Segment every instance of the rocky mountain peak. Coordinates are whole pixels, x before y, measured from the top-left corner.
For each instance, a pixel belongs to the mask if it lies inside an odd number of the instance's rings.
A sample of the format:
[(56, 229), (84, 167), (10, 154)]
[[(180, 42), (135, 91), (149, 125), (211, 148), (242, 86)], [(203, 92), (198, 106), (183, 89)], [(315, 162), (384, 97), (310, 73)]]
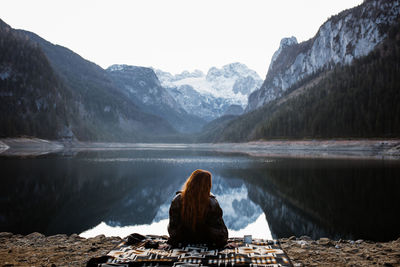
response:
[(225, 65), (220, 68), (212, 67), (208, 70), (207, 75), (198, 70), (191, 72), (185, 71), (180, 74), (173, 75), (167, 72), (159, 70), (155, 70), (158, 77), (161, 83), (189, 114), (199, 116), (208, 121), (220, 117), (232, 105), (238, 105), (244, 108), (247, 104), (247, 99), (249, 94), (261, 86), (262, 81), (258, 74), (253, 70), (250, 69), (244, 64), (237, 62)]
[(177, 80), (185, 79), (186, 78), (196, 78), (203, 77), (204, 75), (204, 73), (200, 70), (194, 70), (193, 72), (185, 71), (179, 74), (176, 74), (174, 78)]
[(106, 70), (110, 72), (135, 72), (150, 73), (154, 73), (154, 71), (150, 68), (145, 67), (137, 66), (122, 64), (114, 64), (107, 68)]
[(298, 44), (297, 39), (297, 38), (293, 36), (291, 37), (286, 37), (282, 39), (281, 39), (279, 48), (273, 55), (272, 60), (271, 58), (270, 68), (274, 66), (273, 64), (279, 56), (283, 50), (287, 49), (286, 48), (296, 44)]
[(302, 79), (320, 71), (331, 68), (337, 64), (349, 64), (356, 58), (367, 55), (371, 51), (386, 37), (386, 32), (390, 25), (395, 22), (400, 12), (400, 1), (370, 0), (356, 7), (344, 11), (328, 19), (319, 29), (316, 35), (307, 41), (298, 43), (294, 37), (282, 39), (279, 49), (275, 52), (272, 58), (265, 81), (259, 90), (254, 91), (249, 97), (248, 102), (247, 111), (257, 108), (281, 96), (283, 92)]
[(250, 69), (244, 64), (237, 62), (233, 63), (231, 63), (223, 66), (219, 69), (215, 67), (210, 68), (206, 76), (206, 80), (211, 81), (221, 78), (236, 78), (250, 76), (257, 80), (261, 79), (258, 74), (254, 71)]
[(153, 69), (145, 67), (136, 66), (121, 64), (115, 64), (105, 69), (110, 73), (115, 75), (124, 76), (128, 79), (133, 81), (134, 82), (138, 82), (141, 86), (142, 87), (161, 87), (160, 80), (159, 82), (158, 78)]
[(186, 70), (178, 74), (172, 75), (171, 73), (163, 71), (158, 69), (154, 69), (154, 71), (161, 82), (161, 83), (165, 82), (167, 83), (181, 80), (189, 78), (200, 78), (205, 76), (205, 75), (201, 70), (197, 70), (197, 69), (192, 72), (190, 72)]
[(280, 42), (280, 48), (281, 48), (295, 44), (299, 43), (297, 42), (297, 38), (293, 36), (291, 37), (282, 38), (282, 40)]

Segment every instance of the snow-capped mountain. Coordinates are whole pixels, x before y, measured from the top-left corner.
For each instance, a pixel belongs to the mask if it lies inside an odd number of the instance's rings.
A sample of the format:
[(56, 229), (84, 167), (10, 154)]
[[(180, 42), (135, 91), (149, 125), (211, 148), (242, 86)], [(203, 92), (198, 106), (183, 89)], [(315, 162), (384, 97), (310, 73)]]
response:
[(354, 8), (346, 10), (327, 20), (320, 28), (315, 36), (307, 41), (298, 43), (296, 37), (285, 38), (281, 40), (279, 49), (273, 54), (266, 78), (261, 88), (253, 92), (249, 97), (247, 111), (255, 109), (281, 96), (283, 92), (304, 78), (325, 69), (328, 69), (337, 64), (350, 64), (354, 58), (358, 58), (366, 55), (376, 47), (386, 36), (386, 31), (390, 24), (394, 23), (400, 12), (400, 4), (398, 0), (393, 1), (379, 0), (369, 0)]
[(211, 120), (222, 116), (228, 109), (231, 105), (239, 105), (244, 108), (246, 107), (249, 94), (261, 86), (262, 81), (258, 74), (253, 70), (249, 69), (246, 65), (239, 63), (232, 63), (219, 68), (213, 67), (205, 74), (199, 70), (192, 72), (185, 71), (179, 74), (175, 75), (159, 70), (155, 71), (161, 83), (181, 105), (188, 113), (199, 116), (206, 120)]
[[(254, 71), (249, 69), (246, 65), (239, 63), (232, 63), (222, 67), (220, 70), (215, 67), (210, 68), (206, 76), (206, 81), (210, 84), (212, 89), (210, 93), (216, 94), (218, 96), (225, 97), (229, 97), (237, 101), (235, 104), (246, 104), (247, 100), (245, 97), (250, 93), (256, 89), (261, 85), (261, 80), (258, 74)], [(202, 90), (209, 90), (209, 88), (205, 88)]]
[(213, 120), (221, 116), (228, 110), (231, 105), (230, 100), (225, 98), (220, 97), (216, 97), (208, 93), (202, 94), (194, 89), (191, 85), (182, 85), (178, 87), (166, 87), (167, 90), (174, 98), (185, 110), (189, 114), (199, 117), (207, 121)]

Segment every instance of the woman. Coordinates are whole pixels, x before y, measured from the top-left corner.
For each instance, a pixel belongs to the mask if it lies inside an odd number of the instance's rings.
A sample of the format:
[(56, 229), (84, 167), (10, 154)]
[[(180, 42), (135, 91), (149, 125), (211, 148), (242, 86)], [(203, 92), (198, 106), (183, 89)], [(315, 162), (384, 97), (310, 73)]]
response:
[(228, 236), (228, 232), (226, 227), (222, 218), (222, 210), (214, 196), (210, 193), (211, 187), (211, 173), (203, 170), (195, 170), (186, 181), (181, 191), (178, 192), (172, 201), (169, 212), (170, 219), (168, 227), (168, 231), (170, 236), (169, 243), (174, 246), (189, 244), (206, 244), (211, 247), (222, 247), (226, 244)]

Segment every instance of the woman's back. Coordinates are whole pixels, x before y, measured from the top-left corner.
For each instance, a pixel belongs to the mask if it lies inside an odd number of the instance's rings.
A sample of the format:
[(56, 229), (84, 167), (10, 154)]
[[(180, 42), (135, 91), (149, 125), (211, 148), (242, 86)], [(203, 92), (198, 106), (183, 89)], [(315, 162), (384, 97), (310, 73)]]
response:
[(211, 193), (209, 197), (209, 202), (202, 220), (197, 221), (194, 228), (190, 221), (185, 220), (182, 216), (183, 203), (182, 192), (177, 192), (177, 193), (171, 204), (169, 212), (170, 220), (168, 227), (168, 231), (170, 235), (170, 239), (169, 243), (176, 246), (180, 243), (183, 244), (206, 244), (213, 247), (221, 247), (226, 244), (228, 236), (228, 232), (226, 227), (222, 218), (222, 211), (215, 197)]
[(179, 244), (206, 244), (209, 246), (220, 247), (226, 244), (228, 236), (228, 232), (222, 218), (222, 210), (214, 196), (210, 192), (212, 184), (211, 173), (203, 170), (195, 170), (188, 178), (183, 186), (182, 191), (178, 192), (171, 204), (169, 213), (170, 217), (170, 221), (168, 227), (170, 238), (169, 243), (175, 246)]

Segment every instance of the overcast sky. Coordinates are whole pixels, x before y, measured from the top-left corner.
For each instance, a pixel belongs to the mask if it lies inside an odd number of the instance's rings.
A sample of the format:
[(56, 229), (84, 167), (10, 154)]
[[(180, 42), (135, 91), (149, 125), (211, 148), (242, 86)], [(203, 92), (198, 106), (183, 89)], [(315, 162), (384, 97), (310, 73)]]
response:
[(212, 66), (220, 67), (231, 62), (240, 62), (257, 71), (264, 79), (271, 58), (283, 37), (295, 36), (299, 42), (313, 37), (318, 29), (330, 16), (360, 4), (362, 0), (212, 0), (154, 0), (130, 1), (116, 0), (112, 1), (66, 0), (0, 0), (0, 18), (14, 28), (29, 30), (52, 42), (66, 47), (104, 68), (116, 63), (143, 66), (149, 66), (173, 73), (179, 73), (184, 70), (201, 69), (204, 73)]

